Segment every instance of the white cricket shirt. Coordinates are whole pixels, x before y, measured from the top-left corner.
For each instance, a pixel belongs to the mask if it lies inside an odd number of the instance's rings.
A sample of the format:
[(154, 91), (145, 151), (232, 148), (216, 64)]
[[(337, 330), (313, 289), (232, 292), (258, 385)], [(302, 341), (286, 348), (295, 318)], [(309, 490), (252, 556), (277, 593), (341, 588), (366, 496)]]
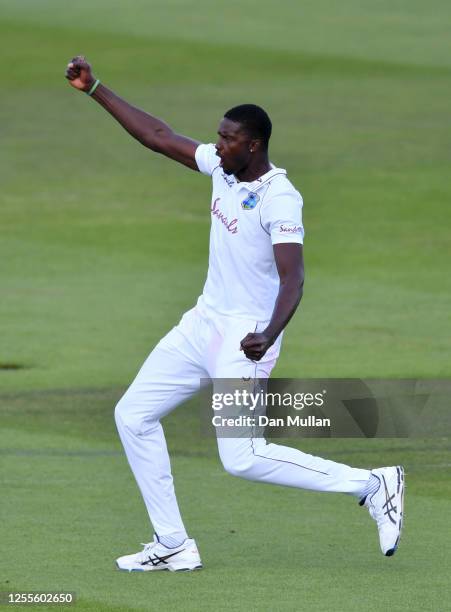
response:
[(279, 279), (273, 252), (273, 245), (279, 243), (303, 243), (304, 230), (302, 223), (302, 198), (287, 178), (285, 170), (275, 167), (253, 182), (240, 182), (232, 175), (226, 175), (219, 164), (220, 160), (213, 144), (200, 144), (194, 154), (200, 172), (212, 177), (211, 224), (208, 273), (206, 282), (198, 303), (220, 314), (266, 322), (271, 318), (279, 288)]

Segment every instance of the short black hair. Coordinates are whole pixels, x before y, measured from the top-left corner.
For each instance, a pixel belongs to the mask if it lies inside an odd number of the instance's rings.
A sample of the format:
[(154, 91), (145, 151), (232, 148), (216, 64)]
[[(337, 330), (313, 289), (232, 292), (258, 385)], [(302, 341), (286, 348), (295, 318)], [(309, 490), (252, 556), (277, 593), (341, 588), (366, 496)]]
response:
[(252, 138), (261, 139), (263, 142), (265, 148), (267, 149), (272, 130), (272, 124), (268, 115), (264, 109), (254, 104), (242, 104), (229, 109), (224, 115), (224, 117), (230, 120), (241, 124), (245, 130), (249, 133)]

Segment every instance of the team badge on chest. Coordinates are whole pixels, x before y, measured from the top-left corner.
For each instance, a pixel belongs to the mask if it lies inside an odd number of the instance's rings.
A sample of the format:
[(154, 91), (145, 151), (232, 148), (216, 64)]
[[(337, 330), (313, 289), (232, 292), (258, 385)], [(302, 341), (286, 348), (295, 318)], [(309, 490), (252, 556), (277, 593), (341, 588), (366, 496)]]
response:
[(249, 192), (247, 197), (246, 199), (242, 201), (241, 205), (244, 210), (250, 210), (254, 208), (260, 200), (260, 196), (258, 194), (251, 192)]

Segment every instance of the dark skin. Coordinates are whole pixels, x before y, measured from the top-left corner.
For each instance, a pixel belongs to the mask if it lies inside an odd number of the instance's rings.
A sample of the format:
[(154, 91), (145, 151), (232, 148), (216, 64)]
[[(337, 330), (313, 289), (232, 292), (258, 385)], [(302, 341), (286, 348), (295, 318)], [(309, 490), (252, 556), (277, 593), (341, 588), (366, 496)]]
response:
[[(176, 133), (163, 121), (131, 105), (100, 83), (92, 97), (120, 123), (128, 133), (148, 148), (188, 167), (193, 170), (198, 171), (195, 155), (199, 142)], [(247, 358), (253, 361), (260, 361), (285, 327), (293, 315), (302, 297), (304, 277), (303, 250), (301, 245), (294, 243), (282, 243), (273, 246), (275, 260), (280, 280), (279, 292), (269, 324), (263, 332), (247, 334), (239, 344)], [(239, 181), (252, 182), (271, 169), (267, 148), (261, 139), (251, 137), (239, 123), (223, 118), (219, 126), (216, 147), (223, 171), (227, 174), (234, 174)], [(73, 87), (81, 91), (88, 92), (96, 81), (89, 64), (83, 56), (75, 56), (67, 66), (65, 76)]]

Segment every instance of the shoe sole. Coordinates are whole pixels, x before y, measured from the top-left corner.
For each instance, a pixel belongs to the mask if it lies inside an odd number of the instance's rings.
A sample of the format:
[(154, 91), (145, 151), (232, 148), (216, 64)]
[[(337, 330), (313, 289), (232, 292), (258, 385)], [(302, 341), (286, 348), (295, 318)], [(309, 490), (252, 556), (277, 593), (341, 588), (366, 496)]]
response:
[(135, 568), (130, 569), (122, 568), (116, 563), (116, 566), (119, 571), (129, 572), (139, 572), (160, 571), (183, 572), (195, 571), (198, 570), (203, 569), (203, 565), (201, 564), (191, 568), (188, 567), (184, 568), (179, 568), (175, 569), (168, 567), (147, 570)]
[(397, 539), (393, 548), (388, 550), (385, 554), (385, 556), (389, 557), (393, 556), (398, 548), (401, 536), (404, 518), (404, 495), (405, 479), (404, 468), (401, 466), (397, 466), (397, 494), (400, 495), (400, 512), (399, 527), (399, 531)]

